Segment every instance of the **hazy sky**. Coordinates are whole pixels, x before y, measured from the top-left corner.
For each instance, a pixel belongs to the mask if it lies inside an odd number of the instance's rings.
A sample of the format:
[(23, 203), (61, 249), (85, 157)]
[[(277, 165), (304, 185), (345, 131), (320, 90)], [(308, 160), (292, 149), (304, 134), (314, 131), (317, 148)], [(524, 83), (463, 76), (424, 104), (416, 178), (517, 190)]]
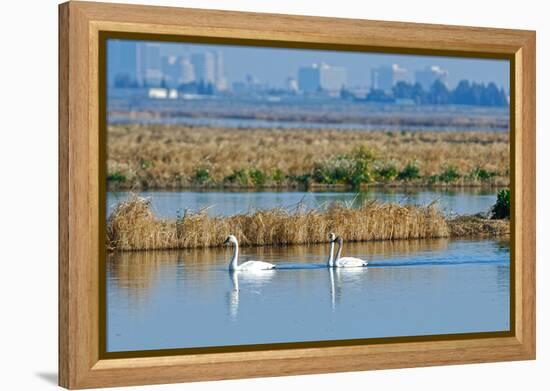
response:
[(220, 45), (203, 45), (172, 43), (162, 43), (161, 54), (166, 55), (182, 55), (211, 50), (221, 51), (224, 57), (225, 75), (230, 83), (243, 80), (247, 74), (252, 74), (262, 81), (274, 86), (283, 86), (286, 79), (290, 76), (296, 77), (298, 68), (309, 65), (315, 62), (324, 62), (330, 65), (343, 66), (347, 68), (348, 86), (371, 86), (370, 70), (375, 66), (397, 64), (408, 69), (409, 79), (414, 82), (414, 72), (427, 66), (436, 65), (449, 71), (447, 80), (450, 87), (454, 88), (459, 81), (465, 79), (478, 82), (493, 82), (498, 86), (509, 90), (509, 62), (505, 60), (479, 59), (466, 58), (384, 54), (313, 50), (307, 49), (290, 49), (238, 46)]

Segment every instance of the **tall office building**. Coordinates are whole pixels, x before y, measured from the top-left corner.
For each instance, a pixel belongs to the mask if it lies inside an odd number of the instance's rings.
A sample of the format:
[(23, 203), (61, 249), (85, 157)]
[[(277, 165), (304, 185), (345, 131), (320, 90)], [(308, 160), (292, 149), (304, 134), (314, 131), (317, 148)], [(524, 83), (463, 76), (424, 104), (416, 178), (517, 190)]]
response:
[(217, 90), (222, 91), (227, 89), (227, 81), (224, 74), (224, 65), (223, 54), (220, 50), (215, 53), (215, 83)]
[(206, 52), (204, 53), (196, 53), (192, 54), (191, 59), (191, 64), (193, 65), (195, 76), (196, 81), (215, 85), (216, 79), (216, 64), (214, 55), (210, 52)]
[(195, 81), (196, 79), (193, 65), (191, 63), (188, 58), (183, 58), (180, 63), (181, 69), (181, 78), (180, 83), (185, 84), (191, 83)]
[(118, 85), (121, 86), (126, 87), (134, 85), (137, 81), (137, 59), (136, 44), (134, 41), (126, 40), (108, 40), (107, 47), (107, 81), (109, 86), (113, 87)]
[(164, 56), (161, 61), (162, 65), (162, 76), (165, 83), (167, 87), (172, 88), (178, 87), (181, 82), (183, 70), (181, 63), (182, 59), (178, 57), (174, 56)]
[(347, 81), (347, 72), (344, 67), (332, 66), (322, 63), (320, 67), (320, 81), (321, 89), (325, 91), (332, 92), (338, 92), (346, 85)]
[(429, 91), (434, 82), (437, 80), (441, 81), (444, 84), (446, 84), (448, 75), (448, 71), (443, 69), (438, 66), (432, 66), (415, 72), (415, 81), (420, 84), (425, 91)]
[(396, 64), (389, 66), (382, 66), (371, 69), (371, 88), (375, 90), (381, 90), (385, 92), (391, 92), (393, 87), (397, 82), (402, 81), (407, 81), (407, 77), (408, 73), (406, 69), (401, 67)]
[(301, 67), (298, 71), (298, 86), (301, 91), (307, 93), (312, 93), (321, 91), (332, 92), (338, 92), (347, 84), (347, 72), (344, 67), (330, 66), (324, 63), (319, 64), (313, 64), (308, 67)]
[(155, 87), (160, 85), (163, 77), (161, 62), (161, 48), (160, 44), (147, 42), (137, 44), (137, 73), (138, 83), (143, 86)]
[(312, 93), (320, 91), (320, 73), (319, 68), (316, 63), (309, 67), (303, 67), (299, 68), (298, 73), (298, 85), (300, 90), (305, 93)]

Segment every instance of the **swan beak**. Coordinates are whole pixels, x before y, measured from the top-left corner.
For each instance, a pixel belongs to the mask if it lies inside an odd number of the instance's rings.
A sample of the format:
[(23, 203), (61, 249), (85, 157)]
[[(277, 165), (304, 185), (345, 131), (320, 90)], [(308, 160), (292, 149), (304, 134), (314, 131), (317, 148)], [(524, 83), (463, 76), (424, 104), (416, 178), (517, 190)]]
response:
[(228, 237), (223, 243), (223, 245), (229, 245), (230, 241)]

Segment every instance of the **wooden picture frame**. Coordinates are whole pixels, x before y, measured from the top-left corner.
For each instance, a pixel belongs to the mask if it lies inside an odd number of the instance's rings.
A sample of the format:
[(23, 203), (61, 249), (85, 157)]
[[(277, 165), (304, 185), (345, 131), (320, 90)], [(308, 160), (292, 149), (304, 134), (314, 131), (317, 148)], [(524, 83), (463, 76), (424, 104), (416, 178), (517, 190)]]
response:
[[(302, 374), (533, 359), (535, 355), (535, 33), (531, 31), (282, 15), (69, 1), (59, 6), (59, 385), (70, 389)], [(104, 250), (104, 229), (100, 225), (100, 195), (105, 186), (100, 180), (105, 151), (99, 135), (104, 108), (100, 103), (102, 90), (99, 60), (104, 54), (101, 39), (106, 32), (113, 34), (136, 34), (159, 39), (184, 39), (194, 42), (229, 42), (270, 46), (341, 49), (396, 53), (447, 55), (509, 59), (512, 67), (510, 96), (512, 220), (511, 231), (511, 297), (513, 312), (510, 333), (491, 335), (390, 339), (357, 345), (353, 343), (249, 350), (138, 357), (104, 357), (100, 345), (104, 316), (100, 312), (103, 278), (98, 260)]]

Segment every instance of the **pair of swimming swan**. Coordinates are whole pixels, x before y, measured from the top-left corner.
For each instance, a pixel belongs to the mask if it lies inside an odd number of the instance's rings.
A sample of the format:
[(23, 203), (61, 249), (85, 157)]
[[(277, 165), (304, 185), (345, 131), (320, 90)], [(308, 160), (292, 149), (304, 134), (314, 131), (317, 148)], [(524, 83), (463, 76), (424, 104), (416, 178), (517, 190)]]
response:
[[(330, 246), (329, 257), (327, 263), (327, 267), (332, 268), (364, 267), (368, 265), (368, 262), (355, 257), (341, 257), (341, 252), (343, 243), (343, 239), (340, 237), (336, 237), (335, 233), (329, 233), (329, 240)], [(228, 245), (234, 244), (234, 251), (229, 266), (229, 271), (246, 271), (265, 270), (276, 269), (275, 265), (267, 262), (259, 261), (248, 261), (238, 265), (239, 248), (237, 238), (233, 235), (229, 235), (223, 244)], [(334, 244), (336, 241), (339, 245), (336, 256), (334, 260)]]

